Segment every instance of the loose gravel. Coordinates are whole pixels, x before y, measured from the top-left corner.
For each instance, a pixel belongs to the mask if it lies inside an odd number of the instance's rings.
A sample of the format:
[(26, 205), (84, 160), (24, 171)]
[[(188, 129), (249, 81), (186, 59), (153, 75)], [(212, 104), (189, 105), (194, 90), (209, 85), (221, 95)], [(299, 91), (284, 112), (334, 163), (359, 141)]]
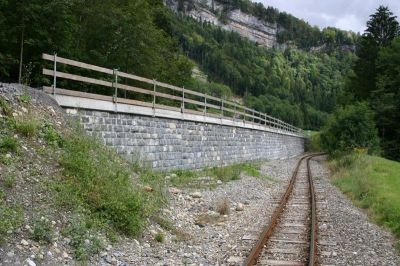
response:
[[(118, 265), (241, 265), (249, 253), (259, 234), (268, 221), (276, 205), (272, 205), (281, 196), (296, 165), (298, 157), (284, 160), (276, 160), (263, 163), (260, 173), (268, 178), (258, 178), (242, 175), (240, 180), (227, 183), (221, 183), (214, 189), (207, 189), (199, 190), (170, 188), (170, 206), (162, 211), (163, 218), (172, 222), (174, 229), (166, 229), (155, 223), (151, 224), (139, 241), (126, 239), (116, 244), (108, 251), (93, 259), (92, 264), (103, 265), (113, 264)], [(321, 263), (332, 265), (400, 265), (400, 258), (393, 246), (393, 237), (390, 233), (368, 221), (368, 217), (348, 200), (337, 188), (330, 184), (329, 173), (324, 164), (324, 157), (319, 157), (311, 162), (317, 196), (319, 215), (320, 242), (319, 251), (322, 256)], [(221, 215), (216, 212), (219, 205), (226, 201), (229, 206), (229, 214)], [(165, 234), (165, 239), (161, 244), (155, 240), (155, 235), (160, 233)]]

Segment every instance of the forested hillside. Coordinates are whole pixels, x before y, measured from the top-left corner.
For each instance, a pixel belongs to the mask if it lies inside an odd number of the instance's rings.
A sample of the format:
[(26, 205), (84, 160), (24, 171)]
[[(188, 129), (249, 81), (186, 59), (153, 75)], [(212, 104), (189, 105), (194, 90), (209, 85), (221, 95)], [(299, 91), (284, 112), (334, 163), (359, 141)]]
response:
[[(197, 3), (203, 7), (209, 8), (211, 12), (217, 15), (221, 21), (225, 21), (229, 12), (233, 10), (238, 9), (247, 14), (249, 14), (278, 28), (277, 37), (278, 43), (282, 44), (287, 43), (303, 49), (309, 49), (313, 47), (322, 46), (334, 47), (335, 46), (348, 46), (349, 50), (357, 42), (359, 35), (353, 32), (344, 31), (333, 27), (328, 27), (321, 30), (316, 26), (312, 26), (305, 21), (285, 12), (280, 11), (273, 7), (269, 6), (265, 7), (262, 3), (254, 2), (247, 0), (213, 0), (209, 1), (205, 0), (178, 0), (178, 11), (184, 11), (186, 6), (187, 10), (195, 9)], [(219, 10), (216, 7), (217, 4), (222, 4), (223, 8)]]
[[(234, 33), (224, 31), (207, 23), (200, 23), (186, 16), (174, 14), (165, 7), (162, 0), (112, 1), (93, 2), (89, 5), (79, 0), (65, 1), (33, 0), (28, 2), (16, 1), (0, 1), (0, 81), (5, 82), (19, 82), (37, 87), (50, 82), (41, 75), (42, 64), (41, 53), (50, 53), (55, 52), (60, 56), (120, 70), (225, 97), (235, 94), (243, 97), (245, 104), (258, 110), (270, 114), (294, 125), (308, 129), (318, 129), (324, 124), (328, 113), (332, 112), (342, 92), (343, 78), (347, 73), (354, 59), (354, 55), (341, 49), (341, 45), (354, 42), (352, 38), (344, 36), (344, 32), (334, 29), (328, 29), (321, 31), (290, 15), (255, 4), (245, 7), (250, 1), (226, 1), (226, 9), (239, 8), (262, 19), (275, 22), (286, 28), (280, 42), (286, 42), (303, 47), (326, 44), (325, 48), (319, 52), (309, 52), (293, 49), (282, 51), (264, 48)], [(208, 84), (197, 80), (190, 76), (195, 63), (209, 76)], [(305, 44), (299, 37), (309, 40), (315, 39), (319, 41)], [(315, 30), (315, 35), (309, 36), (305, 33)], [(81, 90), (88, 89), (82, 85)], [(326, 36), (332, 37), (329, 42)]]
[(329, 52), (313, 53), (290, 49), (283, 52), (276, 50), (260, 47), (256, 44), (241, 37), (236, 33), (225, 31), (208, 23), (200, 23), (188, 17), (182, 17), (174, 20), (174, 33), (177, 37), (182, 48), (213, 80), (227, 85), (233, 90), (235, 94), (243, 96), (246, 104), (260, 111), (271, 114), (300, 127), (312, 129), (317, 129), (324, 124), (328, 113), (332, 112), (342, 91), (344, 77), (348, 72), (355, 58), (352, 53), (332, 48)]
[(43, 85), (43, 78), (41, 74), (41, 67), (43, 63), (41, 56), (42, 52), (50, 53), (57, 52), (59, 56), (70, 58), (106, 67), (118, 68), (123, 71), (170, 82), (181, 86), (190, 80), (192, 66), (189, 60), (179, 52), (174, 38), (169, 35), (168, 20), (169, 14), (161, 0), (109, 1), (88, 1), (73, 0), (69, 1), (53, 0), (7, 1), (0, 1), (0, 81), (5, 82), (18, 82), (20, 56), (22, 52), (23, 63), (22, 68), (22, 82), (35, 86)]

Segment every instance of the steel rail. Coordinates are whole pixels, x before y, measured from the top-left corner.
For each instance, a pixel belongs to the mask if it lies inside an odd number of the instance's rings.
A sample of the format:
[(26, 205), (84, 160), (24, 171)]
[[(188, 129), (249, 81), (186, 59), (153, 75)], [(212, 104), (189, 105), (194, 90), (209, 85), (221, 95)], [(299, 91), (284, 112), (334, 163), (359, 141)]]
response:
[(308, 264), (310, 266), (316, 264), (317, 250), (317, 224), (316, 209), (315, 194), (309, 162), (311, 158), (316, 156), (323, 155), (319, 152), (318, 154), (306, 155), (300, 158), (293, 173), (289, 184), (285, 192), (281, 198), (279, 204), (274, 211), (269, 224), (262, 232), (259, 239), (251, 251), (249, 255), (243, 265), (246, 266), (251, 266), (256, 264), (261, 252), (271, 237), (276, 227), (286, 205), (293, 190), (301, 163), (306, 159), (307, 161), (307, 174), (309, 182), (310, 199), (311, 207), (311, 219), (310, 244)]
[(311, 158), (318, 155), (314, 155), (307, 158), (307, 174), (309, 182), (310, 199), (311, 209), (311, 220), (310, 241), (310, 246), (309, 251), (308, 264), (309, 266), (313, 266), (317, 264), (317, 248), (318, 226), (317, 220), (316, 201), (315, 190), (314, 188), (313, 179), (310, 166), (310, 162)]

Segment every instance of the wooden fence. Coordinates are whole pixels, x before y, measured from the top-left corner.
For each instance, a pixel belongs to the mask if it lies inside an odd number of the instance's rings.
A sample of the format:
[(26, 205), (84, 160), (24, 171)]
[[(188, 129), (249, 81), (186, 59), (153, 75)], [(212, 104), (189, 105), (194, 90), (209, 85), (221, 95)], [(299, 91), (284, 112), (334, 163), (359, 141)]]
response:
[[(127, 73), (122, 72), (116, 69), (109, 69), (60, 57), (56, 55), (43, 54), (41, 58), (53, 62), (53, 70), (44, 68), (42, 74), (53, 77), (53, 86), (43, 86), (44, 91), (48, 93), (80, 97), (114, 102), (176, 111), (186, 113), (222, 118), (232, 119), (236, 121), (243, 121), (257, 124), (283, 131), (303, 135), (302, 130), (278, 119), (268, 115), (227, 100), (184, 88)], [(111, 88), (110, 94), (113, 96), (101, 94), (84, 92), (76, 90), (57, 88), (57, 80), (58, 78), (81, 82), (93, 85)], [(58, 64), (61, 64), (102, 74), (107, 76), (103, 79), (87, 77), (80, 75), (57, 71)], [(133, 81), (136, 85), (121, 84), (120, 79)], [(131, 99), (138, 95), (147, 95), (147, 101), (143, 99)], [(121, 90), (126, 93), (121, 97)], [(140, 88), (137, 84), (143, 84)], [(159, 99), (168, 99), (163, 101)], [(152, 89), (148, 89), (150, 85)]]

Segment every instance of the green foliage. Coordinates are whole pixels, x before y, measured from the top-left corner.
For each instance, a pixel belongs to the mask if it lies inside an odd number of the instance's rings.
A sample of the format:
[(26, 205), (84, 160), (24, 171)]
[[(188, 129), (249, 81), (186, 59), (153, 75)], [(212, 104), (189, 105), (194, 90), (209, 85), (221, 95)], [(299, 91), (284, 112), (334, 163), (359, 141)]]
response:
[[(27, 2), (9, 1), (0, 1), (0, 62), (0, 79), (4, 82), (14, 82), (18, 80), (19, 64), (22, 30), (24, 34), (24, 60), (22, 77), (24, 83), (30, 83), (34, 86), (42, 86), (46, 81), (41, 73), (44, 63), (40, 55), (44, 52), (51, 53), (55, 51), (57, 55), (111, 68), (118, 68), (122, 71), (172, 83), (181, 86), (190, 80), (191, 64), (176, 48), (175, 40), (171, 37), (169, 27), (171, 14), (163, 5), (162, 0), (151, 0), (119, 1), (115, 0), (95, 2), (88, 4), (84, 1), (62, 1), (32, 0)], [(59, 85), (72, 88), (65, 80)], [(88, 90), (93, 87), (83, 85), (81, 90)], [(8, 11), (3, 15), (3, 9)]]
[(306, 132), (305, 149), (306, 151), (317, 152), (323, 151), (321, 143), (320, 132), (310, 132), (308, 135)]
[(368, 106), (364, 103), (357, 103), (354, 105), (349, 105), (344, 108), (340, 108), (332, 115), (323, 129), (320, 137), (323, 148), (332, 155), (339, 153), (352, 151), (356, 148), (366, 148), (370, 154), (376, 154), (379, 150), (379, 140), (375, 126), (374, 115)]
[(4, 177), (4, 186), (9, 189), (13, 188), (15, 184), (16, 180), (15, 176), (13, 175), (6, 175), (8, 176)]
[(23, 221), (23, 215), (22, 208), (19, 206), (10, 206), (4, 202), (5, 193), (0, 189), (0, 243), (2, 243), (7, 239), (8, 235), (14, 231), (22, 225)]
[[(225, 31), (208, 23), (200, 23), (188, 17), (175, 18), (173, 25), (174, 35), (176, 35), (182, 48), (199, 66), (208, 76), (210, 80), (216, 83), (222, 83), (230, 87), (235, 94), (244, 96), (245, 105), (283, 120), (296, 126), (314, 129), (318, 129), (325, 123), (328, 113), (333, 112), (337, 99), (341, 94), (343, 83), (343, 78), (348, 72), (355, 57), (352, 53), (334, 49), (329, 53), (311, 53), (290, 49), (283, 52), (277, 50), (267, 49), (241, 37), (236, 33)], [(215, 83), (209, 86), (214, 87)]]
[(19, 148), (20, 144), (18, 140), (11, 136), (3, 136), (0, 142), (0, 152), (4, 153), (11, 152), (17, 152)]
[(54, 231), (52, 227), (52, 225), (48, 218), (42, 216), (38, 219), (36, 219), (33, 223), (33, 231), (32, 238), (36, 241), (49, 244), (52, 240), (54, 235)]
[(97, 215), (103, 220), (117, 230), (128, 235), (138, 235), (144, 224), (145, 215), (144, 202), (144, 197), (141, 192), (136, 189), (130, 179), (129, 168), (115, 152), (105, 147), (96, 140), (90, 137), (85, 136), (83, 132), (71, 135), (66, 138), (64, 144), (65, 153), (61, 156), (60, 161), (65, 178), (62, 185), (57, 188), (61, 193), (69, 194), (68, 202), (78, 202), (89, 209), (92, 213)]
[(396, 37), (390, 45), (380, 50), (376, 64), (378, 73), (376, 90), (372, 94), (372, 105), (376, 113), (377, 121), (377, 125), (380, 130), (383, 155), (388, 158), (400, 161), (400, 125), (398, 121), (400, 121), (400, 41), (400, 37)]
[(38, 133), (39, 125), (39, 121), (33, 117), (32, 116), (28, 117), (20, 117), (15, 119), (15, 131), (27, 137), (31, 138), (37, 135)]
[(161, 232), (158, 232), (155, 236), (154, 238), (157, 242), (162, 243), (163, 243), (165, 239), (165, 235)]
[(383, 225), (391, 229), (396, 236), (400, 239), (400, 163), (388, 160), (382, 158), (359, 154), (353, 154), (338, 158), (331, 162), (332, 167), (334, 171), (334, 184), (338, 186), (342, 191), (353, 199), (358, 206), (368, 210), (368, 214), (379, 224)]
[(55, 130), (53, 124), (45, 122), (45, 123), (42, 124), (41, 129), (41, 133), (43, 137), (50, 145), (57, 146), (62, 146), (63, 140), (59, 132)]
[(0, 112), (7, 116), (10, 116), (12, 113), (12, 109), (10, 105), (4, 98), (0, 96)]
[(230, 10), (239, 9), (244, 12), (252, 15), (263, 21), (270, 23), (277, 23), (277, 26), (281, 29), (278, 34), (278, 43), (284, 43), (289, 42), (301, 48), (308, 48), (325, 44), (329, 47), (336, 46), (353, 44), (357, 38), (356, 34), (352, 32), (348, 32), (335, 28), (330, 27), (326, 28), (321, 31), (318, 27), (313, 27), (303, 20), (295, 17), (292, 15), (285, 12), (281, 12), (277, 9), (270, 6), (266, 7), (261, 3), (253, 2), (249, 0), (215, 0), (225, 5), (224, 9), (225, 13)]
[(367, 24), (366, 34), (372, 38), (379, 46), (385, 46), (389, 45), (394, 38), (399, 35), (400, 31), (399, 24), (392, 12), (390, 11), (388, 7), (380, 5), (374, 14), (370, 15), (370, 19)]
[(19, 96), (19, 100), (23, 103), (30, 103), (32, 99), (30, 95), (25, 92), (25, 93)]
[(68, 236), (71, 240), (70, 244), (74, 249), (74, 253), (76, 258), (81, 261), (85, 261), (93, 254), (99, 253), (103, 248), (104, 244), (100, 238), (96, 236), (94, 231), (90, 222), (88, 222), (84, 215), (79, 214), (75, 214), (70, 221), (68, 225), (63, 231), (63, 235)]
[(350, 75), (349, 75), (346, 87), (348, 94), (347, 98), (353, 98), (357, 101), (363, 100), (368, 102), (373, 110), (376, 114), (376, 119), (383, 155), (388, 158), (400, 160), (400, 132), (399, 128), (400, 98), (400, 93), (398, 89), (400, 85), (400, 56), (400, 28), (395, 15), (386, 7), (380, 6), (375, 13), (370, 16), (370, 20), (367, 23), (367, 30), (361, 39), (358, 44), (357, 54), (358, 58)]

